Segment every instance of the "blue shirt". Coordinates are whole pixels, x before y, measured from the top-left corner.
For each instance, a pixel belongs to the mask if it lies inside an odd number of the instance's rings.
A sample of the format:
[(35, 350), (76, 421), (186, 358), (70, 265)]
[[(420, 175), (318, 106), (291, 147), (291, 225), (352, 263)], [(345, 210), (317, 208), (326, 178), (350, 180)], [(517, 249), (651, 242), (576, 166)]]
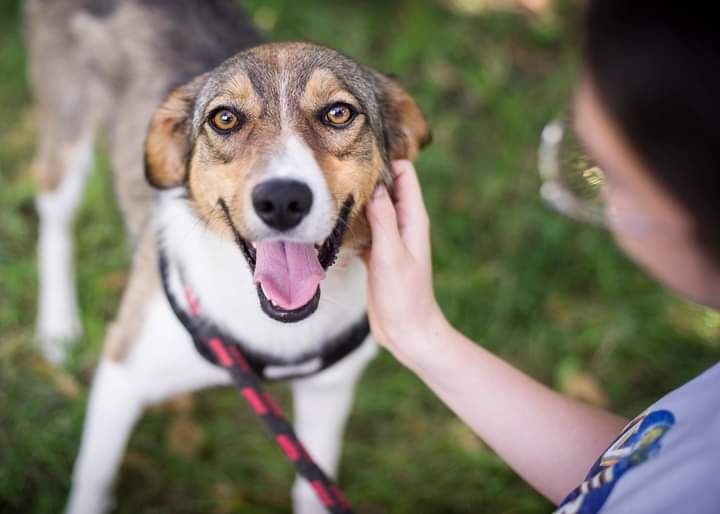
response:
[(583, 483), (570, 493), (554, 514), (720, 514), (720, 363), (683, 386), (671, 392), (629, 423), (618, 438), (594, 464)]

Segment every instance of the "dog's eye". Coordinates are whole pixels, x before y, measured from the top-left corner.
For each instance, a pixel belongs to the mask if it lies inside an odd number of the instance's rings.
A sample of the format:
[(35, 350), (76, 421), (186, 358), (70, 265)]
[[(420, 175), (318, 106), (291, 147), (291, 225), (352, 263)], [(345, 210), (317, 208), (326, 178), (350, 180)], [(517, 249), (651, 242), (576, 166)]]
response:
[(323, 123), (334, 127), (341, 128), (347, 126), (355, 117), (357, 113), (353, 107), (344, 103), (336, 103), (325, 109), (322, 118)]
[(221, 107), (211, 112), (208, 118), (210, 126), (217, 132), (221, 134), (227, 134), (239, 128), (242, 122), (241, 115), (232, 109)]

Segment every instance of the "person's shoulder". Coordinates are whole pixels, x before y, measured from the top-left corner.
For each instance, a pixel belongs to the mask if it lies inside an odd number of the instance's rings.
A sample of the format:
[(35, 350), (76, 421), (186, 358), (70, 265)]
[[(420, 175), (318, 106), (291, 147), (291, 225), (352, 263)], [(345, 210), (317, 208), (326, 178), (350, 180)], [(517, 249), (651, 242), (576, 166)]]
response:
[(714, 419), (720, 419), (720, 362), (685, 384), (672, 391), (655, 403), (649, 410), (657, 410), (664, 409), (673, 412), (680, 423), (691, 423), (699, 418)]
[(716, 437), (720, 430), (720, 364), (712, 368), (667, 395), (631, 421), (613, 443), (597, 461), (582, 484), (571, 493), (557, 512), (561, 514), (616, 514), (630, 512), (637, 514), (682, 513), (710, 514), (720, 512), (720, 490), (717, 486), (717, 478), (720, 474), (720, 437)]
[(720, 474), (720, 462), (717, 458), (720, 452), (720, 366), (716, 365), (665, 396), (637, 418), (624, 433), (632, 432), (632, 436), (626, 438), (625, 448), (632, 448), (627, 454), (627, 463), (619, 466), (622, 476), (603, 508), (597, 512), (604, 514), (613, 514), (622, 512), (647, 513), (670, 513), (707, 514), (720, 512), (720, 491), (717, 478)]

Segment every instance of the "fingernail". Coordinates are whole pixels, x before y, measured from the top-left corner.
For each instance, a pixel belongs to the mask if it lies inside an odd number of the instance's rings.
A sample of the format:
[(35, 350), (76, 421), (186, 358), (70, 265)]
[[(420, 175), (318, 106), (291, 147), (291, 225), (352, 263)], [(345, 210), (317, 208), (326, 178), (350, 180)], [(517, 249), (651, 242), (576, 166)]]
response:
[(376, 188), (373, 194), (373, 199), (377, 200), (381, 198), (387, 194), (387, 191), (385, 187), (381, 185)]

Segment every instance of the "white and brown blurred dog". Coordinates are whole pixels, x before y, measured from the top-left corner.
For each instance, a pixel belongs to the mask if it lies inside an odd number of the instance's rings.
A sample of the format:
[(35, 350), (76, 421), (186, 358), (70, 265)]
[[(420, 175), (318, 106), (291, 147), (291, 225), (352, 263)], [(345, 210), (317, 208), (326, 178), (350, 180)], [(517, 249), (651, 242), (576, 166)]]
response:
[[(41, 281), (38, 333), (47, 357), (61, 363), (67, 342), (80, 333), (72, 269), (71, 223), (90, 167), (94, 140), (99, 128), (106, 129), (116, 194), (136, 249), (129, 282), (94, 379), (67, 512), (95, 514), (108, 510), (112, 484), (130, 433), (145, 406), (181, 392), (229, 383), (228, 373), (203, 359), (173, 312), (161, 285), (158, 254), (165, 256), (167, 284), (183, 307), (191, 308), (182, 289), (191, 288), (206, 317), (267, 362), (266, 377), (304, 376), (292, 381), (296, 430), (319, 464), (332, 476), (337, 470), (342, 430), (350, 408), (355, 382), (377, 348), (370, 337), (341, 361), (314, 374), (331, 341), (363, 318), (366, 308), (365, 271), (359, 255), (370, 239), (362, 208), (379, 182), (390, 183), (389, 160), (414, 157), (428, 137), (428, 127), (418, 107), (398, 83), (330, 49), (303, 43), (265, 44), (230, 0), (29, 0), (27, 10), (30, 68), (39, 114), (41, 138), (36, 168), (40, 187), (37, 203), (40, 220), (39, 251)], [(296, 512), (323, 512), (307, 483), (297, 480), (293, 495)], [(144, 176), (156, 191), (153, 198)]]

